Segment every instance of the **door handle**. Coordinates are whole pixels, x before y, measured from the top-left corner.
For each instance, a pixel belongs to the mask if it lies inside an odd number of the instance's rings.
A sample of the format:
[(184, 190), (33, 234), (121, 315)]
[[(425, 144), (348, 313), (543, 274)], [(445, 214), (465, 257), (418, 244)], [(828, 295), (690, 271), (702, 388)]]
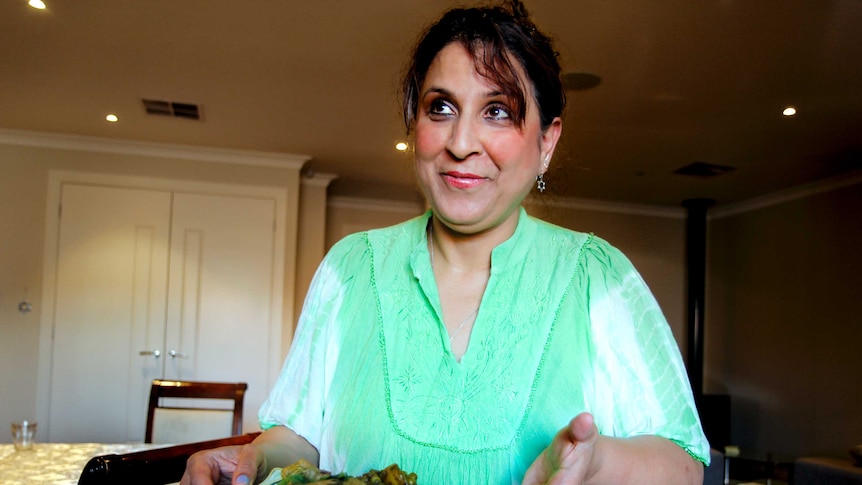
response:
[(177, 358), (188, 359), (189, 355), (185, 353), (174, 351), (176, 350), (172, 350), (168, 352), (171, 358)]
[(144, 356), (150, 355), (154, 357), (152, 358), (158, 359), (161, 355), (161, 351), (156, 349), (157, 350), (145, 350), (139, 351), (139, 355)]

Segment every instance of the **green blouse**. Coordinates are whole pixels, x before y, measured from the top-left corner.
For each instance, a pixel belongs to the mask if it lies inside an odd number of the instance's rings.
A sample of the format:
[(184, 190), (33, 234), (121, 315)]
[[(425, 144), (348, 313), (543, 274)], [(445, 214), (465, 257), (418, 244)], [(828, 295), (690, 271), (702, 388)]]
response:
[(357, 474), (393, 463), (418, 474), (420, 484), (518, 484), (532, 462), (561, 428), (582, 411), (592, 412), (600, 433), (612, 436), (657, 435), (669, 438), (705, 464), (709, 462), (709, 446), (702, 431), (681, 357), (668, 325), (647, 286), (625, 256), (598, 237), (564, 229), (533, 218), (521, 209), (516, 233), (492, 252), (491, 273), (466, 352), (459, 363), (451, 353), (427, 246), (426, 227), (430, 213), (392, 227), (354, 234), (334, 245), (314, 276), (285, 368), (259, 413), (263, 429), (282, 424), (297, 432), (320, 451), (320, 468)]

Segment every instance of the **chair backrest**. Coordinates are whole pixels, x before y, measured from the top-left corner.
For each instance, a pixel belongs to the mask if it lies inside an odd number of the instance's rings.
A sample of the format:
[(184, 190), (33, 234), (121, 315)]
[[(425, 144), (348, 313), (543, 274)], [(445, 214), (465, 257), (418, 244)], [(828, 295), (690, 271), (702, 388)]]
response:
[[(180, 443), (197, 442), (241, 434), (244, 397), (247, 387), (246, 383), (201, 382), (162, 380), (152, 381), (146, 425), (145, 443)], [(162, 399), (188, 399), (191, 404), (181, 406), (163, 404)], [(211, 399), (232, 401), (232, 408), (213, 408)]]
[(223, 439), (192, 443), (124, 454), (113, 454), (98, 456), (90, 459), (83, 469), (78, 481), (78, 485), (160, 485), (178, 482), (182, 478), (188, 458), (195, 452), (224, 446), (249, 444), (260, 433), (256, 432)]

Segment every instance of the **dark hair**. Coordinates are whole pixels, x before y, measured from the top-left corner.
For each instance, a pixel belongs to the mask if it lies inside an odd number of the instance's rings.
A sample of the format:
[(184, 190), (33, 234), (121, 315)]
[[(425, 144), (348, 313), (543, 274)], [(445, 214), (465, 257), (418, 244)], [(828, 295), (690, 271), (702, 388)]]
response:
[[(522, 126), (524, 122), (527, 102), (527, 91), (530, 87), (539, 109), (542, 130), (546, 130), (555, 117), (560, 116), (566, 104), (565, 94), (561, 81), (558, 54), (554, 49), (550, 38), (539, 31), (530, 19), (524, 5), (519, 0), (512, 0), (503, 6), (452, 9), (448, 11), (420, 37), (403, 81), (403, 115), (405, 124), (409, 133), (416, 118), (421, 87), (431, 64), (438, 53), (449, 44), (457, 42), (463, 45), (473, 57), (478, 72), (498, 86), (504, 95), (512, 101), (513, 121)], [(509, 59), (516, 59), (533, 86), (522, 86), (517, 71)]]

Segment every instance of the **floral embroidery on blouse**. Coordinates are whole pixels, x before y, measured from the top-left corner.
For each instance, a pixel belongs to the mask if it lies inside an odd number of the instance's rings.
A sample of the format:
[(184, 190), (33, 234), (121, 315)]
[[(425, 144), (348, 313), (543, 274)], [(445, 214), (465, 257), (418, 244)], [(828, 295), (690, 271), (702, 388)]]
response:
[[(545, 265), (519, 259), (535, 259), (542, 255), (523, 251), (508, 257), (517, 261), (495, 260), (485, 294), (493, 292), (493, 298), (484, 298), (475, 322), (467, 352), (459, 363), (448, 350), (449, 341), (438, 312), (439, 301), (430, 265), (414, 253), (412, 268), (406, 268), (396, 283), (377, 289), (383, 313), (379, 319), (382, 330), (381, 341), (386, 358), (390, 412), (394, 425), (405, 438), (428, 445), (449, 448), (451, 443), (462, 443), (461, 451), (470, 451), (506, 448), (515, 440), (531, 403), (533, 386), (554, 324), (557, 308), (550, 302), (560, 302), (566, 286), (553, 284), (560, 270), (569, 272), (569, 279), (574, 278), (578, 256), (585, 239), (569, 242), (570, 250), (561, 252), (567, 256), (545, 271)], [(387, 350), (386, 342), (406, 341), (407, 352)], [(382, 254), (379, 245), (393, 242), (389, 239), (368, 242)], [(490, 413), (482, 403), (499, 402), (499, 408)], [(416, 300), (426, 301), (426, 305), (415, 305)]]

